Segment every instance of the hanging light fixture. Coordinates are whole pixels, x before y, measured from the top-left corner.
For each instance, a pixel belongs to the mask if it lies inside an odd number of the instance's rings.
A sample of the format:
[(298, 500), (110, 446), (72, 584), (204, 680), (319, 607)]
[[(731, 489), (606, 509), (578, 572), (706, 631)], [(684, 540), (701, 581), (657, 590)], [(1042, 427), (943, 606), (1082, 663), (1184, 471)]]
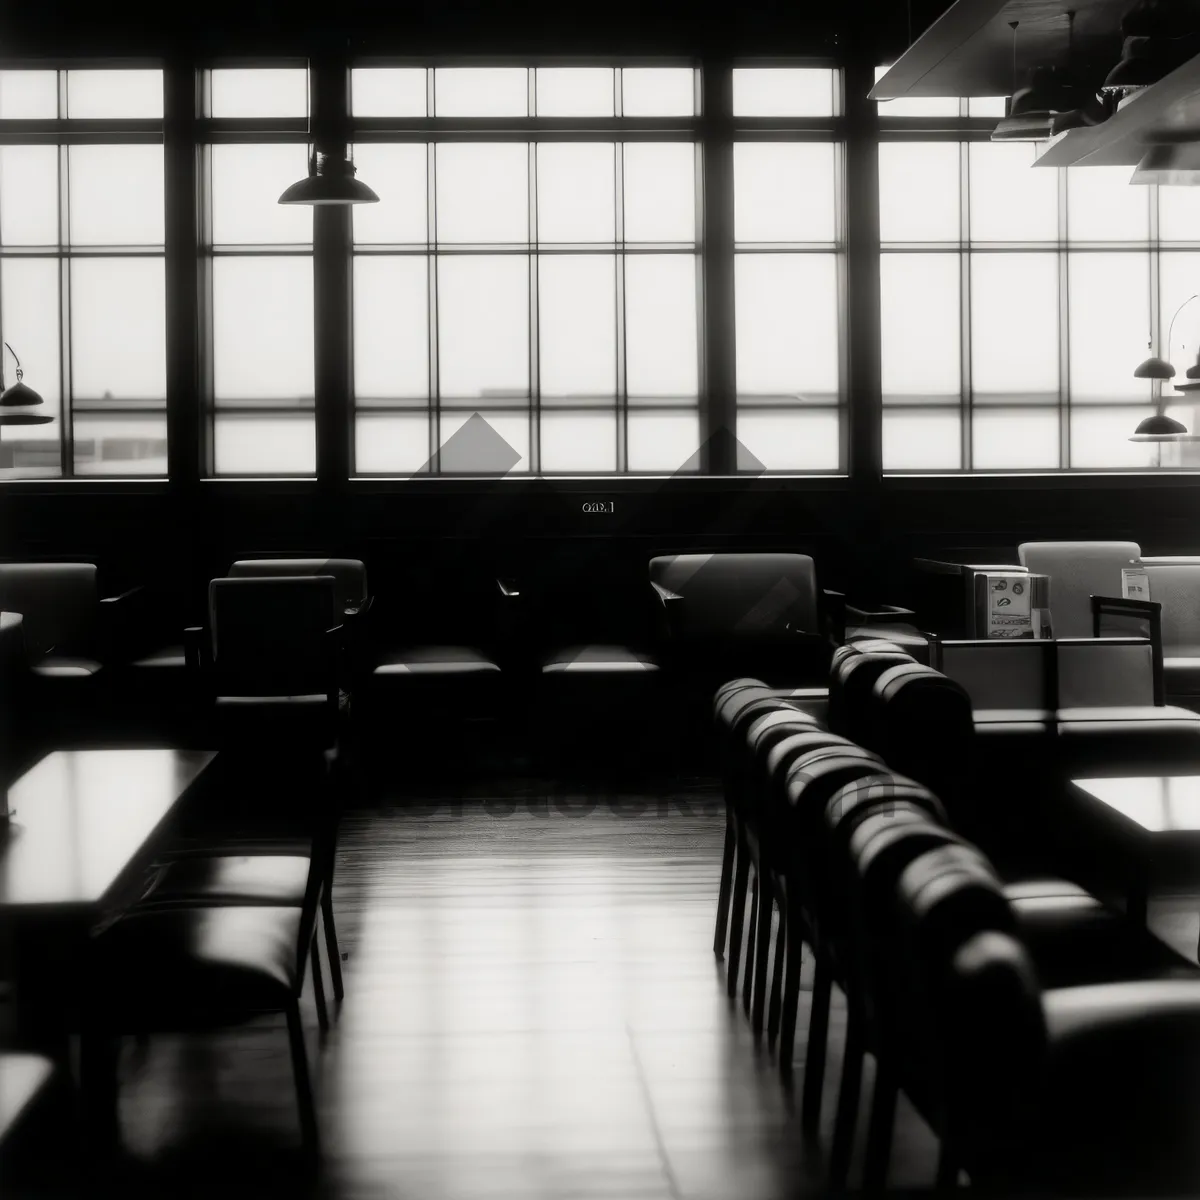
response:
[[(1172, 379), (1177, 372), (1169, 360), (1152, 354), (1134, 370), (1134, 378), (1148, 378), (1152, 380), (1152, 395), (1156, 404), (1156, 413), (1140, 422), (1130, 440), (1135, 441), (1170, 441), (1188, 433), (1186, 426), (1165, 414), (1161, 388), (1163, 381)], [(1175, 320), (1184, 307), (1200, 297), (1198, 293), (1192, 295), (1179, 305), (1172, 317), (1169, 327), (1166, 350), (1169, 356)], [(1187, 374), (1188, 379), (1200, 379), (1200, 359), (1196, 367), (1190, 368)]]
[(331, 136), (321, 107), (320, 88), (313, 84), (314, 73), (310, 63), (309, 73), (310, 89), (309, 133), (313, 138), (309, 159), (308, 176), (290, 186), (280, 195), (278, 203), (285, 205), (337, 206), (379, 202), (379, 197), (371, 188), (356, 178), (356, 172), (349, 149), (344, 137)]
[(54, 416), (30, 411), (37, 406), (44, 404), (44, 398), (23, 382), (23, 372), (19, 359), (8, 343), (4, 341), (3, 346), (13, 358), (16, 364), (16, 382), (10, 387), (4, 386), (3, 355), (0, 351), (0, 395), (0, 425), (36, 425), (52, 423)]

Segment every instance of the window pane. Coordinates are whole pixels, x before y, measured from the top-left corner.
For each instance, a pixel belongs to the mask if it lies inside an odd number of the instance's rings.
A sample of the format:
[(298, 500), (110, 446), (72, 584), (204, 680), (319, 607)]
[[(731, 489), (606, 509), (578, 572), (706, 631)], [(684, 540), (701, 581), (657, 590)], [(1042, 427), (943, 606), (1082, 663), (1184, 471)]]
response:
[(608, 255), (552, 255), (539, 258), (539, 311), (540, 389), (544, 404), (562, 401), (577, 403), (587, 398), (611, 398), (616, 393), (616, 338), (615, 257)]
[(961, 417), (958, 410), (926, 411), (903, 409), (890, 409), (884, 411), (882, 435), (884, 471), (953, 471), (961, 468)]
[(360, 474), (383, 473), (405, 476), (413, 475), (428, 467), (430, 455), (429, 440), (429, 416), (428, 412), (372, 414), (360, 412), (356, 418), (355, 433), (355, 469)]
[(961, 394), (960, 309), (960, 260), (958, 254), (884, 254), (880, 259), (882, 388), (885, 398), (923, 398), (928, 402), (944, 401), (957, 403)]
[(834, 94), (835, 72), (829, 69), (756, 68), (752, 69), (733, 69), (733, 111), (735, 116), (796, 116), (817, 117), (834, 115)]
[(536, 102), (538, 116), (612, 116), (614, 112), (614, 73), (611, 67), (594, 68), (538, 68), (536, 72)]
[(1190, 187), (1164, 186), (1157, 189), (1159, 208), (1159, 236), (1162, 241), (1200, 241), (1200, 188)]
[(360, 403), (367, 399), (426, 398), (429, 394), (428, 292), (428, 261), (425, 257), (357, 256), (354, 261), (354, 363), (355, 393)]
[(421, 117), (427, 116), (427, 93), (426, 70), (422, 68), (356, 68), (351, 71), (352, 109), (353, 116), (368, 117), (384, 116)]
[(163, 147), (154, 145), (76, 145), (68, 149), (70, 242), (74, 245), (162, 245), (164, 241), (164, 180)]
[(741, 254), (735, 259), (737, 388), (739, 400), (836, 398), (838, 393), (838, 305), (836, 259), (833, 254)]
[(312, 414), (282, 413), (268, 417), (249, 414), (221, 412), (214, 417), (214, 462), (216, 475), (314, 475), (316, 470), (315, 419)]
[(361, 244), (425, 244), (428, 238), (427, 213), (427, 148), (420, 144), (371, 144), (354, 146), (354, 159), (359, 178), (370, 185), (380, 197), (380, 203), (353, 205), (353, 234), (355, 242)]
[(308, 114), (308, 72), (302, 68), (268, 69), (214, 69), (211, 73), (211, 116), (217, 118), (283, 117), (302, 117)]
[(691, 473), (698, 470), (700, 434), (699, 415), (695, 412), (629, 412), (627, 421), (628, 470), (670, 474), (681, 471)]
[(547, 472), (602, 473), (616, 471), (617, 429), (615, 412), (562, 413), (544, 412), (540, 418), (541, 470)]
[(960, 235), (959, 186), (959, 146), (955, 143), (906, 143), (884, 143), (879, 148), (880, 216), (880, 237), (883, 242), (959, 241)]
[(6, 245), (57, 245), (59, 240), (58, 219), (58, 149), (53, 146), (15, 146), (0, 146), (0, 242)]
[[(1177, 374), (1173, 383), (1164, 383), (1164, 392), (1172, 396), (1174, 382), (1185, 382), (1185, 372), (1197, 362), (1200, 351), (1200, 300), (1195, 300), (1180, 309), (1191, 297), (1200, 293), (1200, 252), (1162, 252), (1159, 259), (1160, 307), (1160, 351), (1176, 368)], [(1172, 320), (1176, 313), (1171, 346), (1166, 346)]]
[(989, 97), (969, 97), (968, 102), (968, 116), (974, 118), (989, 117), (1004, 118), (1006, 111), (1006, 96), (991, 96)]
[(1130, 171), (1127, 166), (1109, 167), (1082, 167), (1066, 169), (1068, 208), (1068, 236), (1073, 241), (1092, 241), (1111, 240), (1146, 241), (1149, 236), (1149, 206), (1152, 188), (1129, 186)]
[(160, 477), (168, 474), (166, 413), (132, 416), (125, 414), (88, 412), (76, 414), (74, 421), (74, 471), (81, 475), (118, 475), (126, 477)]
[(165, 270), (162, 258), (134, 259), (78, 258), (71, 260), (71, 386), (76, 399), (166, 399), (165, 312)]
[(438, 465), (441, 474), (471, 474), (503, 476), (511, 472), (529, 472), (529, 446), (530, 426), (528, 412), (500, 412), (489, 410), (482, 414), (470, 411), (448, 412), (443, 410), (439, 417), (439, 445)]
[(1057, 469), (1059, 465), (1059, 411), (1022, 408), (1006, 409), (975, 409), (972, 419), (972, 442), (973, 468), (977, 470), (1008, 470)]
[(697, 260), (690, 255), (632, 255), (625, 260), (626, 389), (631, 401), (641, 397), (695, 397), (698, 393), (697, 328)]
[(528, 397), (529, 391), (528, 257), (512, 256), (451, 256), (438, 259), (438, 344), (441, 397), (467, 398)]
[[(959, 109), (959, 100), (954, 97), (906, 97), (898, 99), (877, 102), (880, 118), (923, 116), (957, 116)], [(877, 66), (874, 71), (876, 83), (890, 68), (886, 66)]]
[(58, 115), (58, 76), (55, 70), (0, 70), (0, 119), (56, 119)]
[(696, 235), (696, 196), (695, 147), (690, 143), (629, 143), (624, 146), (624, 238), (631, 242), (694, 242)]
[(308, 244), (312, 242), (313, 215), (309, 206), (278, 205), (278, 197), (287, 187), (307, 174), (307, 148), (301, 145), (230, 144), (211, 146), (212, 236), (214, 245)]
[(1071, 468), (1145, 468), (1157, 465), (1160, 444), (1130, 442), (1130, 438), (1139, 423), (1154, 411), (1148, 406), (1134, 407), (1105, 406), (1097, 408), (1074, 407), (1070, 413)]
[(440, 117), (455, 116), (528, 116), (528, 72), (526, 68), (437, 68), (435, 72), (435, 115)]
[[(0, 439), (0, 465), (5, 476), (22, 477), (60, 474), (61, 399), (59, 329), (59, 265), (57, 260), (17, 257), (0, 260), (0, 320), (4, 338), (19, 357), (24, 373), (24, 382), (41, 394), (44, 401), (39, 413), (54, 418), (53, 422), (41, 426), (4, 427)], [(4, 357), (3, 382), (9, 386), (16, 382), (14, 359), (1, 347)]]
[(1070, 253), (1068, 261), (1069, 295), (1070, 384), (1072, 401), (1149, 401), (1151, 381), (1133, 377), (1134, 368), (1149, 355), (1149, 256), (1144, 253), (1095, 253)]
[(1031, 166), (1038, 148), (1034, 143), (973, 143), (969, 145), (970, 197), (970, 234), (973, 241), (1056, 241), (1058, 237), (1058, 172), (1050, 169), (1035, 169)]
[(695, 71), (691, 68), (623, 68), (622, 73), (622, 111), (624, 116), (691, 116), (695, 114)]
[[(838, 412), (829, 410), (762, 412), (739, 410), (737, 418), (737, 441), (766, 471), (837, 471), (840, 464), (840, 426)], [(755, 462), (739, 463), (739, 470), (755, 469)]]
[(977, 402), (1016, 399), (1057, 403), (1059, 384), (1058, 263), (1055, 254), (974, 254), (971, 259), (971, 359), (972, 387)]
[(615, 241), (615, 147), (611, 144), (540, 143), (537, 147), (537, 235), (539, 242), (585, 243), (590, 242), (611, 243)]
[(525, 243), (529, 240), (528, 165), (529, 146), (522, 144), (483, 144), (453, 143), (436, 146), (437, 237), (439, 241), (477, 244), (513, 242)]
[(67, 117), (73, 119), (113, 118), (118, 119), (163, 118), (163, 74), (161, 70), (134, 69), (130, 70), (67, 70)]
[(214, 390), (217, 401), (303, 400), (312, 398), (314, 386), (313, 335), (313, 273), (311, 257), (218, 257), (213, 263)]
[(834, 168), (835, 148), (831, 143), (786, 143), (756, 142), (736, 144), (734, 148), (735, 189), (735, 241), (740, 242), (833, 242), (836, 237)]

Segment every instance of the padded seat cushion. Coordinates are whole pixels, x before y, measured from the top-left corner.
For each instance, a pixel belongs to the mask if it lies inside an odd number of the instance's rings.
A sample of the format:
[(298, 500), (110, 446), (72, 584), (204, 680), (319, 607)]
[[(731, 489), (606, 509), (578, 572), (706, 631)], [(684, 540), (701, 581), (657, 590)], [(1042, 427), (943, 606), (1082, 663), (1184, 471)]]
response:
[(1079, 707), (1059, 709), (1056, 715), (1060, 724), (1079, 722), (1101, 722), (1105, 723), (1140, 722), (1181, 723), (1200, 726), (1200, 714), (1175, 706), (1136, 705), (1090, 708)]
[(389, 655), (375, 667), (373, 673), (376, 677), (461, 675), (500, 672), (500, 667), (480, 650), (471, 647), (451, 645), (431, 645), (405, 648)]
[(577, 674), (658, 672), (660, 667), (652, 656), (639, 653), (628, 647), (617, 645), (591, 644), (569, 647), (557, 652), (545, 661), (541, 667), (543, 675), (566, 673)]
[(145, 656), (134, 661), (129, 665), (138, 669), (155, 669), (182, 670), (186, 668), (186, 657), (184, 647), (177, 645), (163, 647)]
[[(1200, 653), (1180, 655), (1177, 649), (1168, 657), (1164, 657), (1163, 664), (1165, 688), (1168, 696), (1193, 696), (1200, 695)], [(1187, 647), (1189, 651), (1200, 651), (1198, 647)]]
[(103, 665), (98, 661), (89, 658), (49, 655), (32, 664), (32, 671), (35, 675), (45, 678), (85, 678), (93, 676), (101, 671)]
[(160, 867), (148, 890), (144, 894), (140, 903), (261, 904), (284, 906), (298, 906), (303, 903), (311, 861), (305, 855), (228, 855), (219, 857), (191, 857), (174, 860)]
[(181, 1012), (220, 1021), (222, 1014), (254, 1009), (277, 1010), (297, 991), (297, 947), (302, 910), (296, 907), (255, 906), (164, 909), (139, 912), (121, 918), (92, 941), (98, 978), (88, 997), (89, 1006), (104, 1005), (104, 1022), (129, 1022), (130, 1029), (154, 1028), (154, 1013), (161, 1011), (165, 1021), (173, 1027)]

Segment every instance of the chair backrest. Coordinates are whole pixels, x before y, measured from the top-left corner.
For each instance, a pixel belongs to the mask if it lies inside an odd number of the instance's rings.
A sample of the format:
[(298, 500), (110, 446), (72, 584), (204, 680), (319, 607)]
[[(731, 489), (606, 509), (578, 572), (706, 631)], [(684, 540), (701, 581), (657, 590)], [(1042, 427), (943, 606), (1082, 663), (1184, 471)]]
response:
[(915, 663), (893, 667), (880, 676), (873, 691), (874, 725), (881, 755), (893, 769), (929, 788), (944, 803), (955, 827), (970, 834), (975, 822), (973, 785), (975, 741), (975, 726), (970, 700), (963, 687), (932, 668)]
[(23, 632), (30, 659), (38, 659), (55, 648), (68, 653), (92, 649), (97, 630), (99, 596), (96, 565), (89, 563), (0, 563), (0, 610), (17, 612), (23, 615)]
[(1054, 643), (1047, 640), (1021, 639), (976, 639), (934, 642), (931, 665), (961, 686), (970, 698), (973, 710), (1051, 710), (1056, 707)]
[(1122, 596), (1122, 569), (1141, 556), (1138, 543), (1119, 541), (1049, 541), (1022, 543), (1018, 549), (1020, 562), (1032, 573), (1050, 576), (1050, 606), (1055, 637), (1091, 637), (1093, 626), (1090, 599), (1091, 595)]
[(845, 656), (831, 668), (827, 717), (830, 729), (869, 747), (868, 716), (869, 699), (876, 680), (885, 671), (894, 666), (914, 662), (911, 656), (900, 650), (865, 651)]
[(1086, 707), (1149, 706), (1162, 703), (1161, 681), (1156, 681), (1153, 645), (1147, 638), (1079, 638), (1057, 640), (1057, 677), (1058, 707), (1063, 709)]
[(789, 628), (817, 635), (821, 629), (815, 565), (810, 556), (786, 553), (715, 553), (662, 556), (649, 560), (649, 581), (683, 597), (675, 630), (683, 637), (707, 638), (783, 636)]
[(339, 615), (335, 598), (335, 582), (332, 576), (218, 578), (210, 581), (209, 602), (212, 659), (217, 688), (219, 694), (276, 696), (330, 694), (337, 697), (337, 645), (330, 632), (338, 625)]
[(235, 578), (283, 576), (288, 577), (315, 576), (332, 576), (335, 581), (336, 598), (340, 611), (357, 610), (365, 603), (369, 595), (366, 567), (361, 560), (340, 558), (288, 558), (284, 559), (247, 559), (235, 561), (230, 567), (226, 577)]
[(1165, 654), (1170, 655), (1177, 649), (1185, 650), (1188, 657), (1200, 655), (1200, 560), (1176, 562), (1144, 562), (1151, 601), (1162, 605), (1161, 616), (1162, 641)]

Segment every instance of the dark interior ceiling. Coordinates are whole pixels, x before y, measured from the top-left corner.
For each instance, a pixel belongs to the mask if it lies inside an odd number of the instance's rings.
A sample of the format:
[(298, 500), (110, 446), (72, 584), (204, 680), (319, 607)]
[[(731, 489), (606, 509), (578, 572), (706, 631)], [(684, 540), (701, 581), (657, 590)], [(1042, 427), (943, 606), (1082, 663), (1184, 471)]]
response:
[(907, 47), (910, 27), (914, 36), (939, 15), (945, 0), (850, 0), (821, 6), (797, 0), (730, 0), (708, 5), (692, 0), (606, 0), (600, 5), (568, 0), (338, 0), (322, 5), (261, 0), (206, 0), (200, 4), (133, 2), (97, 4), (92, 0), (18, 0), (0, 7), (0, 56), (156, 54), (171, 48), (190, 47), (201, 53), (303, 54), (314, 45), (345, 38), (360, 52), (387, 54), (612, 54), (697, 53), (712, 49), (751, 54), (833, 54), (849, 35), (876, 48), (882, 57), (895, 57)]

